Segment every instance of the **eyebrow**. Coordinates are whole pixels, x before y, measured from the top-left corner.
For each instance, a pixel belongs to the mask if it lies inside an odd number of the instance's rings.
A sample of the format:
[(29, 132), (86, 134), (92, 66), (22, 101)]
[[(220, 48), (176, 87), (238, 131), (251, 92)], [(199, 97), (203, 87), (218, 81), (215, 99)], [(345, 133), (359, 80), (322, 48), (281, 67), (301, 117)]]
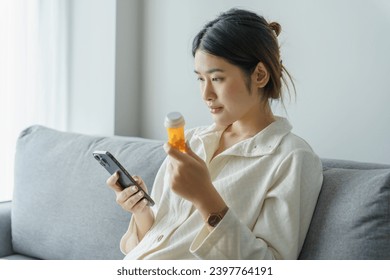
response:
[[(206, 74), (211, 74), (217, 72), (224, 72), (224, 70), (219, 68), (212, 68), (208, 70), (207, 69)], [(196, 70), (193, 71), (197, 74), (199, 74), (201, 73)]]

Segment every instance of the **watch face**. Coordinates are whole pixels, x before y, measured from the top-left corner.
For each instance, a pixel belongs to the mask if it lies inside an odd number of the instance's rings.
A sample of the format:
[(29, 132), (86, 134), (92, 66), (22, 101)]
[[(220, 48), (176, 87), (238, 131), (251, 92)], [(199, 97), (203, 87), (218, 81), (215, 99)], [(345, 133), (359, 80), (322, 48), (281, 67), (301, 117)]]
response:
[(221, 217), (220, 216), (215, 214), (216, 215), (209, 215), (211, 216), (207, 219), (209, 220), (207, 221), (210, 226), (214, 227), (221, 221)]

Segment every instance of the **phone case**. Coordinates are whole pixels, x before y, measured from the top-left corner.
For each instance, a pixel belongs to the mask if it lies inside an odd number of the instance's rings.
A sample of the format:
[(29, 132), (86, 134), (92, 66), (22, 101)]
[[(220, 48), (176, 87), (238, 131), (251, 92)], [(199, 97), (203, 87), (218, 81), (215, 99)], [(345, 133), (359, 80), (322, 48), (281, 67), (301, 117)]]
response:
[[(94, 151), (93, 154), (94, 157), (111, 175), (118, 171), (119, 177), (118, 181), (120, 185), (124, 188), (134, 185), (136, 185), (140, 191), (142, 189), (134, 179), (128, 172), (110, 152), (106, 151)], [(144, 192), (144, 196), (148, 201), (148, 205), (152, 206), (155, 204), (152, 198), (148, 194)]]

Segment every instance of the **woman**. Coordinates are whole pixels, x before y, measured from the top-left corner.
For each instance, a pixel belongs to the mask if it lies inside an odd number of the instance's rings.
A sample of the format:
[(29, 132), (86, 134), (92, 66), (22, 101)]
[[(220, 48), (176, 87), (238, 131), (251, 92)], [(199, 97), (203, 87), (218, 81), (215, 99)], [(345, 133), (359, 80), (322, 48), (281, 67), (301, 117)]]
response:
[[(121, 241), (121, 248), (128, 259), (296, 259), (303, 244), (322, 183), (322, 169), (320, 160), (305, 141), (291, 133), (291, 126), (286, 119), (273, 115), (270, 105), (270, 101), (281, 99), (281, 87), (287, 73), (281, 63), (277, 38), (281, 29), (278, 23), (267, 23), (264, 18), (249, 11), (234, 9), (222, 14), (203, 28), (193, 40), (193, 49), (195, 72), (199, 81), (203, 100), (209, 108), (215, 123), (207, 128), (196, 128), (186, 132), (187, 150), (183, 153), (165, 144), (164, 148), (168, 156), (162, 165), (156, 177), (152, 193), (156, 206), (150, 208), (134, 186), (123, 190), (117, 183), (118, 176), (114, 174), (106, 182), (116, 191), (118, 203), (127, 211), (133, 213), (129, 228)], [(137, 179), (145, 192), (146, 188), (141, 178)]]

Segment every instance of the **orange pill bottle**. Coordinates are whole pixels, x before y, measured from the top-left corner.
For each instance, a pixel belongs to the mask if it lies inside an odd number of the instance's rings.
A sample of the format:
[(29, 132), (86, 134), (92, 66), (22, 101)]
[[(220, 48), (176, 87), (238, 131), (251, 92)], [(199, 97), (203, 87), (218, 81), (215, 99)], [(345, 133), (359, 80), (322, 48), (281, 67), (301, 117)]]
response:
[(168, 136), (168, 143), (175, 148), (180, 150), (181, 152), (185, 152), (186, 150), (184, 131), (184, 127), (185, 123), (183, 116), (178, 112), (172, 112), (168, 114), (167, 113), (164, 124), (167, 130)]

